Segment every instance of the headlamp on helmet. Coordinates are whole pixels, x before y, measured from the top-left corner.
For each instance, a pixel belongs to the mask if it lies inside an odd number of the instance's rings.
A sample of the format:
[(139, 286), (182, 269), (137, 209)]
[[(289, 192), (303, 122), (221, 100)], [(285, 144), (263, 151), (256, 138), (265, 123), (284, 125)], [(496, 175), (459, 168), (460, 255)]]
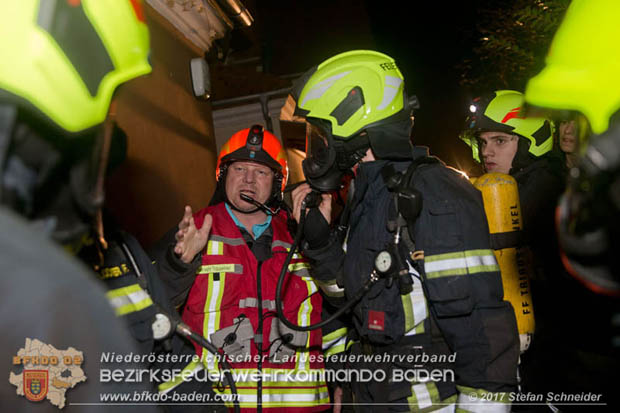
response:
[(225, 192), (224, 188), (228, 166), (232, 163), (238, 161), (247, 161), (261, 163), (271, 168), (274, 172), (274, 178), (271, 197), (265, 204), (276, 207), (282, 199), (282, 193), (286, 185), (288, 176), (288, 170), (286, 154), (278, 138), (270, 132), (264, 130), (261, 125), (253, 125), (252, 127), (238, 131), (222, 146), (217, 160), (216, 175), (218, 186), (212, 204), (225, 200)]
[(469, 114), (466, 120), (465, 129), (459, 137), (472, 149), (472, 156), (477, 162), (481, 162), (477, 141), (480, 133), (488, 131), (502, 132), (517, 135), (526, 141), (528, 154), (533, 157), (539, 157), (552, 150), (554, 126), (552, 122), (546, 118), (525, 116), (523, 112), (523, 96), (520, 92), (509, 90), (500, 90), (490, 94), (475, 98), (469, 106)]

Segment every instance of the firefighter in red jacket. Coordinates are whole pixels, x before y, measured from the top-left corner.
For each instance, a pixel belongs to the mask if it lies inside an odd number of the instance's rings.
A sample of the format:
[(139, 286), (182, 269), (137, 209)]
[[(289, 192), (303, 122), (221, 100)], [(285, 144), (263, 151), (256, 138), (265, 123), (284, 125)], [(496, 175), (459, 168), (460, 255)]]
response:
[[(193, 330), (200, 332), (226, 355), (233, 368), (241, 409), (312, 412), (328, 409), (329, 395), (323, 376), (324, 367), (321, 350), (321, 330), (306, 332), (293, 331), (281, 324), (275, 314), (275, 295), (277, 280), (293, 240), (288, 230), (287, 213), (279, 208), (288, 173), (286, 155), (278, 139), (259, 125), (235, 133), (221, 149), (217, 163), (217, 187), (210, 205), (194, 214), (188, 206), (166, 254), (163, 271), (165, 283), (178, 292), (172, 294), (177, 305), (184, 301), (182, 318)], [(322, 297), (308, 272), (308, 263), (296, 253), (289, 266), (283, 297), (283, 306), (288, 318), (296, 320), (300, 325), (310, 325), (321, 320)], [(186, 375), (217, 378), (219, 367), (217, 358), (196, 346), (194, 351), (201, 357), (185, 366)], [(160, 392), (178, 391), (185, 380), (176, 379), (160, 385)], [(213, 386), (216, 393), (229, 392), (225, 385)]]

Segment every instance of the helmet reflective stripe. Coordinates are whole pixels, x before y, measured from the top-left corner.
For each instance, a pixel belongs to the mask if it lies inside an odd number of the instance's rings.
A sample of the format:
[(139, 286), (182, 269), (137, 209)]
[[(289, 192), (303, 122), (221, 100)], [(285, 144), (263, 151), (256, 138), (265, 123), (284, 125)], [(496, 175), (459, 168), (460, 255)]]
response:
[(578, 111), (587, 117), (594, 133), (600, 134), (608, 129), (610, 117), (620, 109), (620, 56), (618, 52), (620, 41), (620, 0), (573, 0), (570, 5), (561, 24), (554, 37), (546, 61), (546, 67), (528, 82), (526, 90), (526, 101), (533, 105), (547, 108)]
[(323, 81), (318, 83), (318, 84), (308, 91), (305, 97), (300, 106), (304, 107), (308, 100), (317, 99), (323, 96), (327, 90), (331, 88), (336, 81), (350, 73), (350, 71), (345, 72), (329, 78)]
[(393, 101), (396, 96), (403, 81), (401, 78), (390, 76), (385, 76), (386, 86), (383, 97), (382, 101), (376, 109), (383, 110)]
[(96, 96), (100, 83), (106, 74), (114, 70), (114, 66), (102, 40), (91, 23), (88, 19), (84, 8), (75, 6), (63, 1), (45, 1), (41, 3), (37, 20), (40, 26), (49, 33), (75, 69), (93, 97)]
[[(380, 125), (385, 119), (402, 112), (405, 105), (403, 93), (404, 85), (402, 75), (393, 59), (385, 54), (366, 50), (357, 50), (337, 55), (320, 64), (309, 76), (301, 88), (298, 98), (298, 113), (302, 113), (305, 117), (325, 120), (331, 124), (331, 132), (333, 136), (346, 139), (354, 136), (364, 129), (373, 126)], [(359, 98), (352, 101), (350, 107), (344, 108), (340, 105), (352, 99), (352, 94)], [(352, 92), (359, 89), (359, 94)]]
[(553, 130), (551, 122), (545, 118), (527, 117), (519, 114), (523, 103), (523, 94), (517, 91), (505, 90), (496, 91), (496, 97), (490, 101), (484, 113), (488, 118), (497, 123), (507, 125), (513, 128), (511, 132), (527, 139), (530, 141), (529, 152), (535, 156), (540, 156), (552, 149), (553, 143)]
[(472, 155), (476, 161), (480, 161), (476, 139), (478, 134), (485, 131), (495, 131), (518, 135), (530, 142), (528, 152), (537, 158), (550, 151), (553, 146), (553, 138), (554, 126), (552, 122), (545, 118), (539, 117), (527, 117), (522, 114), (521, 109), (523, 105), (523, 93), (511, 90), (499, 90), (488, 96), (476, 99), (470, 108), (471, 115), (468, 119), (467, 128), (460, 137), (472, 148)]
[[(71, 24), (73, 38), (80, 38), (85, 26), (92, 35), (88, 38), (98, 37), (103, 47), (98, 51), (105, 54), (102, 59), (109, 59), (114, 66), (87, 81), (83, 76), (84, 71), (70, 58), (76, 56), (73, 42), (59, 43), (45, 27), (54, 27), (56, 14), (44, 9), (39, 17), (40, 6), (48, 2), (37, 0), (4, 1), (0, 18), (0, 73), (0, 88), (34, 106), (57, 125), (70, 132), (79, 132), (101, 123), (105, 119), (113, 93), (117, 86), (131, 79), (150, 72), (151, 68), (148, 62), (149, 38), (147, 26), (137, 15), (137, 9), (130, 0), (83, 0), (76, 6), (81, 13), (68, 13), (71, 19), (83, 19), (83, 24)], [(99, 80), (96, 86), (92, 79)]]

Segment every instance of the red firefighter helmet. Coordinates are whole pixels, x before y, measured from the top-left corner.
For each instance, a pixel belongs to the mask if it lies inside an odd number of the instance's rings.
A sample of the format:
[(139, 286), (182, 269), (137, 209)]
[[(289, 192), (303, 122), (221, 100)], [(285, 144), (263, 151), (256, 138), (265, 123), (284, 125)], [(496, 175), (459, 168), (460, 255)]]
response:
[(275, 172), (274, 191), (277, 187), (275, 181), (280, 184), (279, 191), (283, 191), (286, 185), (288, 176), (288, 170), (286, 154), (280, 142), (276, 136), (269, 132), (264, 130), (261, 125), (254, 125), (250, 128), (241, 130), (232, 135), (229, 139), (222, 147), (218, 156), (216, 168), (216, 177), (218, 181), (225, 178), (225, 171), (229, 163), (236, 161), (248, 161), (257, 162), (268, 166)]

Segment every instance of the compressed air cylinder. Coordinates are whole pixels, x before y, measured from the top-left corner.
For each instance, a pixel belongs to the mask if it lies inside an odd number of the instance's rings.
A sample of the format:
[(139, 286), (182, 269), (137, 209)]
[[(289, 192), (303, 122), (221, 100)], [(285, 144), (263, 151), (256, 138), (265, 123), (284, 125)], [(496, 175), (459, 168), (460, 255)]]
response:
[(529, 260), (529, 248), (521, 243), (522, 219), (517, 184), (512, 176), (500, 173), (488, 173), (473, 181), (474, 185), (482, 194), (491, 236), (491, 244), (501, 271), (504, 293), (504, 299), (511, 303), (515, 312), (520, 336), (521, 352), (523, 352), (529, 347), (535, 326), (534, 313), (529, 280), (531, 268), (528, 264)]

